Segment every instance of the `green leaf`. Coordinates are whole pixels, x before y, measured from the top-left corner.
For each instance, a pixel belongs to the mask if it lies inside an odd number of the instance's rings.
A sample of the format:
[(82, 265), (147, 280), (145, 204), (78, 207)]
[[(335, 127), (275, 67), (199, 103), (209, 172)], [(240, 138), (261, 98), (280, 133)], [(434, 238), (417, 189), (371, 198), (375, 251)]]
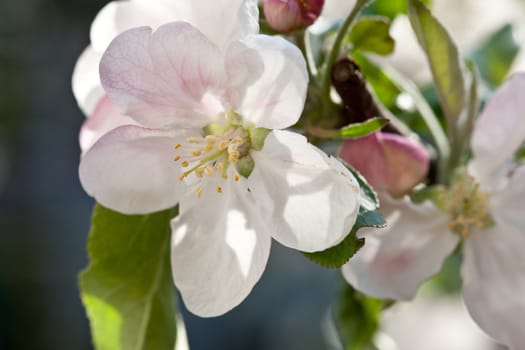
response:
[(353, 44), (353, 49), (371, 52), (381, 55), (387, 55), (393, 52), (395, 44), (394, 39), (389, 35), (390, 23), (389, 18), (376, 16), (374, 17), (363, 17), (356, 22), (352, 28), (348, 40)]
[(376, 117), (367, 120), (361, 123), (351, 124), (340, 129), (337, 136), (344, 139), (351, 138), (357, 138), (366, 136), (371, 134), (379, 130), (390, 122), (388, 119), (381, 117)]
[[(370, 15), (379, 15), (388, 17), (392, 20), (398, 15), (407, 13), (407, 0), (376, 0), (362, 12), (365, 14)], [(422, 1), (427, 4), (431, 1), (429, 0)]]
[(379, 199), (376, 192), (374, 190), (368, 183), (366, 179), (356, 170), (348, 164), (341, 159), (339, 159), (355, 177), (360, 187), (361, 195), (361, 208), (360, 213), (367, 211), (373, 211), (380, 207)]
[(329, 268), (337, 268), (343, 266), (365, 243), (365, 239), (356, 237), (357, 230), (364, 227), (384, 227), (386, 224), (381, 214), (377, 211), (367, 211), (366, 209), (360, 208), (361, 209), (355, 224), (352, 229), (352, 230), (342, 242), (335, 246), (319, 252), (308, 253), (304, 253), (304, 255), (314, 262), (322, 266)]
[(385, 303), (383, 300), (367, 297), (350, 286), (346, 284), (340, 299), (339, 306), (334, 312), (334, 316), (338, 332), (345, 350), (357, 350), (374, 349), (372, 344), (374, 336), (380, 325), (380, 315)]
[(478, 68), (482, 79), (489, 84), (490, 87), (494, 89), (503, 83), (510, 69), (513, 62), (520, 50), (514, 38), (514, 29), (512, 25), (506, 24), (488, 38), (471, 56)]
[(449, 128), (455, 128), (455, 124), (463, 109), (465, 98), (465, 86), (457, 47), (446, 30), (441, 24), (419, 0), (408, 0), (408, 12), (410, 21), (419, 43), (425, 53), (431, 69), (441, 103)]
[(173, 350), (176, 337), (175, 303), (174, 292), (170, 269), (170, 219), (177, 215), (177, 208), (147, 215), (124, 215), (97, 205), (94, 210), (91, 230), (88, 241), (88, 252), (91, 264), (79, 275), (81, 297), (89, 317), (94, 345), (97, 350), (144, 350), (148, 349)]

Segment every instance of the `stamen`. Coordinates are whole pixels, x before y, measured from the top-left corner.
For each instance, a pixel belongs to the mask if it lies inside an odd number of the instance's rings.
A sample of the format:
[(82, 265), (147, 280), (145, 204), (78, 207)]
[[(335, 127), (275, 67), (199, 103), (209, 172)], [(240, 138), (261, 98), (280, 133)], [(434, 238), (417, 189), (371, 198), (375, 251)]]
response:
[(197, 198), (200, 198), (203, 190), (202, 187), (198, 186), (200, 187), (196, 187), (195, 190), (195, 191)]
[(210, 176), (214, 174), (214, 170), (213, 166), (209, 165), (205, 167), (203, 171), (204, 171), (204, 173), (208, 176)]
[(180, 155), (176, 155), (173, 159), (175, 161), (176, 161), (180, 160), (181, 156)]
[(216, 188), (216, 192), (218, 193), (222, 193), (222, 187), (221, 186), (217, 186)]
[(182, 167), (187, 167), (189, 165), (188, 161), (182, 161), (181, 164)]
[(236, 174), (234, 177), (234, 181), (236, 182), (239, 181), (240, 178), (239, 175)]
[(202, 139), (203, 138), (197, 137), (190, 137), (186, 139), (188, 140), (187, 141), (192, 144), (200, 144), (200, 143)]
[(175, 146), (175, 149), (178, 149), (182, 147), (183, 146), (179, 143), (178, 142)]
[(200, 156), (201, 156), (202, 152), (202, 151), (198, 149), (193, 151), (192, 150), (192, 155), (197, 157)]

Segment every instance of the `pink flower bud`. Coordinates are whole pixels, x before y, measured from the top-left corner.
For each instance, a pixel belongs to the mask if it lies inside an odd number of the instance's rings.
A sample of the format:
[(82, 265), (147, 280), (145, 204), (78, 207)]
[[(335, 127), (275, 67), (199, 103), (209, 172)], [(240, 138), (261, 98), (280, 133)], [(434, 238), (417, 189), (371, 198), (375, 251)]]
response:
[(341, 158), (361, 173), (377, 191), (386, 191), (395, 196), (399, 196), (406, 193), (425, 177), (429, 169), (429, 154), (422, 144), (416, 141), (400, 135), (388, 133), (377, 132), (368, 136), (356, 139), (346, 140), (338, 151)]
[(286, 33), (294, 30), (306, 27), (314, 22), (320, 14), (325, 0), (263, 0), (263, 8), (266, 20), (271, 27), (277, 31)]

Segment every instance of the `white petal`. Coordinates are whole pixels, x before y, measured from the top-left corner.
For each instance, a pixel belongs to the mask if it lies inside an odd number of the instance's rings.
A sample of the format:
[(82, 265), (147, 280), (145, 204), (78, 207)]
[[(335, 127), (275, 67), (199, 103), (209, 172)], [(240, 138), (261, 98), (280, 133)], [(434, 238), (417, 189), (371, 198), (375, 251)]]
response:
[(119, 34), (131, 28), (142, 26), (147, 26), (155, 28), (163, 24), (176, 19), (173, 12), (160, 1), (151, 0), (147, 2), (139, 1), (131, 1), (126, 0), (122, 1), (111, 1), (105, 7), (100, 10), (92, 24), (90, 34), (92, 44), (96, 51), (101, 53), (105, 51), (110, 42)]
[(106, 96), (103, 96), (100, 100), (92, 115), (84, 122), (80, 131), (79, 140), (80, 147), (83, 154), (102, 136), (109, 131), (114, 129), (117, 127), (125, 125), (138, 125), (136, 121), (122, 113), (124, 112)]
[(525, 261), (523, 254), (525, 247), (525, 228), (518, 229), (498, 223), (495, 227), (478, 232), (474, 232), (465, 240), (463, 248), (464, 258), (462, 269), (464, 301), (471, 315), (481, 328), (497, 340), (507, 345), (514, 350), (524, 350), (525, 338), (525, 332), (523, 332), (523, 317), (525, 313)]
[(521, 73), (513, 76), (499, 88), (486, 105), (482, 113), (476, 122), (472, 138), (471, 146), (474, 156), (471, 166), (481, 182), (487, 182), (490, 177), (498, 174), (506, 163), (512, 160), (513, 156), (525, 139), (525, 116), (523, 112), (525, 108), (525, 74)]
[(235, 110), (243, 116), (245, 120), (253, 122), (256, 126), (274, 129), (280, 129), (288, 127), (296, 123), (303, 111), (308, 80), (308, 75), (304, 59), (299, 49), (284, 39), (276, 36), (252, 35), (230, 46), (227, 53), (226, 66), (230, 84), (230, 99)]
[(122, 126), (104, 135), (94, 145), (82, 158), (79, 171), (82, 185), (88, 194), (94, 197), (98, 202), (107, 207), (126, 214), (144, 214), (168, 208), (174, 206), (187, 190), (183, 182), (178, 180), (178, 176), (181, 172), (180, 166), (172, 160), (175, 154), (174, 145), (180, 142), (181, 138), (185, 138), (189, 135), (169, 131), (146, 129), (136, 126)]
[(167, 6), (171, 8), (171, 12), (176, 16), (172, 20), (182, 20), (190, 23), (201, 31), (212, 41), (223, 50), (227, 47), (230, 42), (240, 39), (250, 34), (255, 34), (259, 31), (257, 0), (200, 0), (184, 1), (160, 0)]
[(183, 22), (174, 22), (161, 27), (151, 35), (151, 28), (135, 28), (122, 33), (109, 46), (102, 59), (100, 66), (100, 73), (102, 84), (112, 99), (125, 109), (126, 113), (145, 126), (154, 128), (169, 125), (184, 127), (203, 127), (224, 110), (221, 101), (222, 88), (225, 78), (222, 55), (217, 47), (192, 26)]
[(491, 213), (496, 222), (503, 222), (512, 225), (518, 229), (525, 229), (525, 217), (523, 207), (525, 203), (525, 166), (520, 166), (515, 169), (502, 190), (496, 193), (492, 193), (490, 203)]
[(408, 199), (396, 200), (383, 194), (380, 209), (386, 219), (387, 227), (380, 229), (364, 229), (357, 231), (359, 235), (365, 238), (365, 244), (348, 263), (343, 266), (342, 271), (345, 279), (357, 289), (374, 297), (404, 300), (413, 298), (420, 284), (440, 270), (444, 260), (454, 249), (458, 241), (458, 236), (446, 230), (448, 218), (428, 202), (418, 205), (411, 204)]
[(172, 250), (171, 255), (173, 279), (182, 296), (185, 304), (190, 311), (200, 316), (209, 317), (221, 315), (235, 307), (245, 299), (264, 271), (269, 254), (271, 243), (271, 238), (257, 212), (252, 208), (253, 196), (247, 189), (245, 179), (238, 182), (228, 181), (223, 185), (223, 193), (218, 193), (212, 188), (205, 188), (200, 198), (192, 194), (184, 198), (180, 204), (181, 214), (172, 221)]
[(331, 27), (338, 21), (343, 20), (350, 12), (355, 5), (356, 1), (354, 0), (325, 0), (325, 2), (321, 13), (318, 19), (314, 23), (313, 25), (308, 28), (308, 30), (315, 34), (319, 34), (327, 30)]
[(72, 78), (72, 85), (73, 93), (79, 106), (85, 115), (90, 115), (94, 110), (104, 94), (104, 91), (100, 83), (98, 71), (99, 64), (102, 54), (96, 51), (89, 45), (82, 53), (78, 59), (75, 66)]
[(359, 187), (355, 179), (340, 163), (330, 159), (318, 149), (312, 145), (301, 135), (285, 131), (273, 131), (267, 136), (263, 149), (259, 152), (252, 153), (256, 165), (248, 179), (250, 188), (258, 202), (260, 212), (273, 237), (283, 245), (306, 252), (323, 250), (340, 242), (350, 231), (355, 221), (359, 206)]

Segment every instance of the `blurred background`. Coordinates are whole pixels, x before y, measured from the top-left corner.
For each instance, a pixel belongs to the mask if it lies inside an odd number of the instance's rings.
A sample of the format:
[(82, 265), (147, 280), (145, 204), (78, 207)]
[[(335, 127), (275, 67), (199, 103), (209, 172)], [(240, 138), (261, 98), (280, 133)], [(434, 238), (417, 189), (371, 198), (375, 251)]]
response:
[[(0, 1), (0, 349), (92, 349), (88, 323), (78, 295), (77, 273), (88, 264), (85, 247), (93, 201), (82, 191), (77, 174), (80, 153), (76, 136), (84, 118), (71, 93), (71, 76), (76, 59), (88, 43), (90, 22), (107, 1), (103, 0), (25, 0), (9, 1)], [(201, 319), (183, 311), (191, 349), (329, 349), (330, 333), (326, 325), (331, 301), (338, 295), (342, 282), (339, 271), (324, 269), (306, 260), (300, 253), (285, 249), (274, 243), (269, 265), (263, 277), (247, 300), (227, 315), (212, 319)], [(502, 0), (494, 2), (435, 0), (435, 7), (439, 17), (452, 31), (466, 51), (475, 49), (487, 37), (507, 24), (525, 19), (524, 4), (520, 1)], [(420, 81), (425, 81), (425, 68), (415, 69), (410, 60), (417, 58), (405, 46), (403, 50), (398, 50), (392, 59), (394, 65)], [(408, 345), (397, 339), (398, 346), (392, 345), (392, 340), (402, 336), (403, 330), (392, 329), (388, 324), (409, 325), (412, 332), (422, 322), (404, 321), (388, 321), (383, 340), (383, 349), (410, 349)], [(470, 335), (488, 347), (466, 347), (463, 342), (457, 349), (491, 349), (490, 342), (471, 323), (472, 332), (453, 325), (453, 334)], [(448, 306), (468, 323), (469, 319), (457, 298), (452, 296)], [(525, 43), (517, 26), (512, 33), (513, 45)], [(400, 28), (396, 33), (400, 41), (408, 35)], [(416, 311), (407, 311), (408, 315), (418, 315)], [(518, 69), (518, 62), (511, 69)]]

